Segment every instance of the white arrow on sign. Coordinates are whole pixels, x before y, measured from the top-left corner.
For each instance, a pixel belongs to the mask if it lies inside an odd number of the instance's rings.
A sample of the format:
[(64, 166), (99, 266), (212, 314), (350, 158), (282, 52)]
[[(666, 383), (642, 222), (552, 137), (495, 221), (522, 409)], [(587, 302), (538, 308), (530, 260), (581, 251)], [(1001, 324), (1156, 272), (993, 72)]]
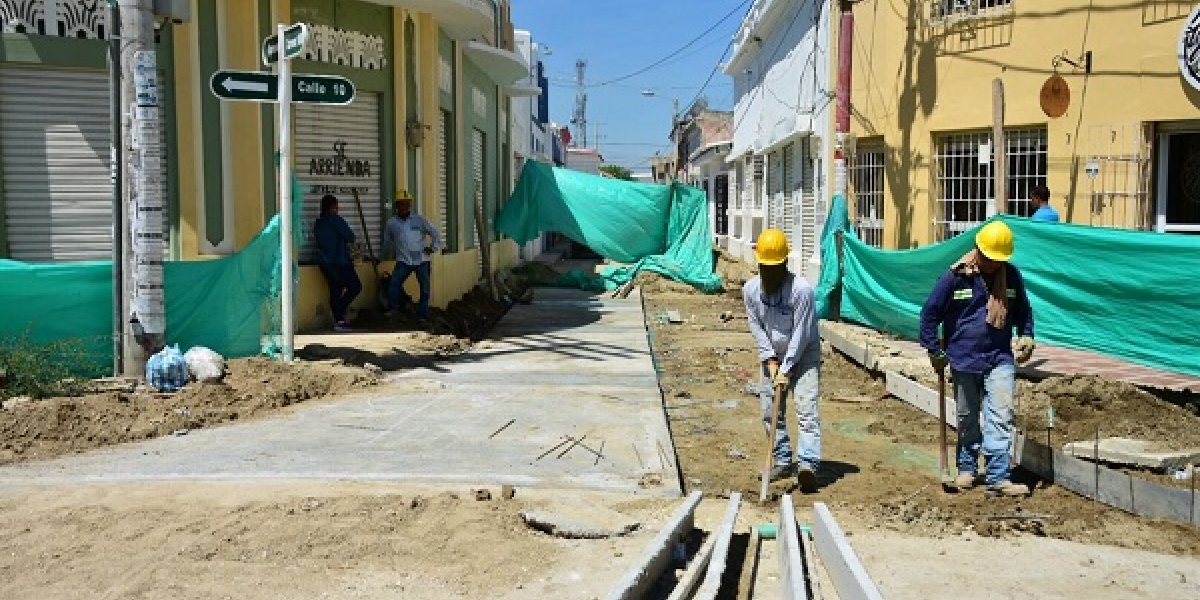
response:
[(221, 84), (224, 89), (228, 91), (260, 92), (264, 93), (269, 91), (269, 85), (264, 82), (255, 82), (241, 81), (233, 79), (227, 79)]

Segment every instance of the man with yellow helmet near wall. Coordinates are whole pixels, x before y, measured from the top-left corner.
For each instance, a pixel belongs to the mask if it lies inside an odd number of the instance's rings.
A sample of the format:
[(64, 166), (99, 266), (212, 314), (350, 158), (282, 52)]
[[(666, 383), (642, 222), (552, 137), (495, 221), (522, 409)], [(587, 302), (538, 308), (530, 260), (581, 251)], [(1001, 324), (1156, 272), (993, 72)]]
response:
[[(770, 437), (772, 423), (773, 387), (783, 386), (785, 393), (780, 402), (773, 452), (774, 462), (770, 475), (772, 481), (796, 474), (800, 488), (808, 494), (816, 491), (821, 449), (818, 413), (819, 379), (821, 348), (813, 291), (806, 280), (788, 271), (787, 261), (790, 250), (786, 235), (778, 229), (767, 229), (759, 236), (755, 249), (760, 274), (744, 285), (743, 294), (750, 329), (756, 342), (763, 380), (760, 391), (764, 427)], [(786, 396), (793, 396), (798, 424), (798, 459), (794, 465), (786, 423)]]
[[(980, 452), (985, 460), (985, 481), (988, 497), (1029, 495), (1029, 487), (1011, 482), (1010, 448), (1013, 438), (1015, 363), (1028, 361), (1035, 349), (1033, 314), (1020, 270), (1009, 262), (1014, 252), (1013, 232), (1002, 221), (992, 221), (981, 228), (975, 238), (976, 247), (957, 262), (939, 279), (920, 313), (920, 343), (928, 351), (933, 368), (940, 373), (950, 365), (957, 406), (957, 457), (958, 475), (955, 482), (960, 490), (976, 485)], [(1020, 336), (1013, 341), (1014, 327)]]

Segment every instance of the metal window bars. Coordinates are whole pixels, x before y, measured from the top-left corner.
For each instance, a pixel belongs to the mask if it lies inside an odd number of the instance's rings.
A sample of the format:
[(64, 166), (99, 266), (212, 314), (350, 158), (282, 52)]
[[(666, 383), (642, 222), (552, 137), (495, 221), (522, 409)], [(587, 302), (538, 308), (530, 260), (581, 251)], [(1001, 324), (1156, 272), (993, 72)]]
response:
[(1091, 126), (1089, 133), (1089, 158), (1083, 169), (1090, 186), (1090, 225), (1097, 226), (1145, 230), (1152, 230), (1154, 223), (1153, 206), (1150, 199), (1151, 156), (1148, 131), (1149, 124), (1136, 123)]
[(940, 24), (968, 20), (974, 18), (984, 18), (1004, 14), (1009, 14), (1013, 11), (1015, 0), (930, 0), (928, 6), (929, 21), (934, 24)]
[(885, 174), (884, 151), (880, 149), (860, 147), (850, 166), (851, 172), (852, 199), (854, 208), (854, 223), (860, 239), (869, 245), (879, 248), (883, 248), (884, 208), (884, 178)]
[(972, 228), (987, 219), (994, 208), (1003, 208), (1017, 215), (1029, 216), (1028, 194), (1034, 186), (1045, 185), (1047, 169), (1047, 131), (1045, 127), (1005, 129), (1005, 158), (1008, 168), (1006, 185), (1010, 202), (1009, 207), (992, 207), (995, 196), (992, 141), (990, 131), (982, 131), (945, 134), (939, 137), (935, 145), (935, 209), (932, 221), (935, 241), (944, 241)]

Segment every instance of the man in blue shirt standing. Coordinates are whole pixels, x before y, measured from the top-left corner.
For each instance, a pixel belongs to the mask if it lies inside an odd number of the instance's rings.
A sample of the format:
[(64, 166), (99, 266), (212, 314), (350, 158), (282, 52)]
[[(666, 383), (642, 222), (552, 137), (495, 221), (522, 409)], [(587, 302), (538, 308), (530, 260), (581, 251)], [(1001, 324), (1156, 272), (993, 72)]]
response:
[(394, 203), (394, 214), (388, 221), (384, 233), (383, 246), (385, 257), (395, 257), (396, 261), (394, 271), (391, 276), (388, 296), (389, 312), (393, 312), (401, 306), (402, 295), (406, 305), (410, 300), (403, 290), (404, 283), (410, 275), (415, 274), (418, 280), (420, 295), (417, 311), (418, 317), (423, 320), (427, 319), (431, 292), (431, 270), (430, 261), (433, 254), (441, 249), (441, 238), (437, 229), (425, 218), (412, 212), (412, 199), (406, 190), (399, 190)]
[(1030, 193), (1030, 201), (1035, 210), (1031, 217), (1032, 221), (1043, 222), (1059, 222), (1060, 218), (1059, 213), (1049, 204), (1050, 192), (1047, 186), (1040, 185), (1034, 187)]
[[(1033, 315), (1020, 270), (1009, 262), (1014, 250), (1013, 233), (1002, 221), (993, 221), (982, 227), (976, 236), (976, 247), (957, 262), (939, 280), (920, 313), (920, 343), (928, 351), (932, 367), (940, 373), (950, 365), (957, 404), (958, 445), (957, 450), (958, 475), (955, 481), (961, 490), (975, 486), (980, 451), (986, 463), (985, 481), (988, 497), (1029, 495), (1029, 487), (1011, 482), (1010, 448), (1013, 442), (1015, 363), (1028, 361), (1035, 348)], [(1019, 337), (1014, 343), (1013, 328), (1018, 330)], [(939, 326), (944, 343), (939, 337)]]
[(338, 199), (332, 195), (325, 195), (321, 201), (321, 212), (319, 217), (314, 223), (313, 232), (317, 248), (317, 262), (327, 282), (330, 297), (329, 301), (334, 320), (334, 330), (344, 331), (349, 328), (345, 313), (362, 288), (361, 282), (355, 270), (349, 246), (355, 242), (355, 235), (345, 220), (338, 213)]

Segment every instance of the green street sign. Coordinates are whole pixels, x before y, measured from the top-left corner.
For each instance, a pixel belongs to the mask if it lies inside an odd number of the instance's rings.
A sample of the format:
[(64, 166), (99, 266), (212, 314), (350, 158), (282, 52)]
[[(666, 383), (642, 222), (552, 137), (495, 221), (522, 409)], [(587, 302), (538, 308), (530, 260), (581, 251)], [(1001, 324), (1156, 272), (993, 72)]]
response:
[(220, 70), (215, 72), (210, 79), (210, 91), (220, 99), (265, 102), (273, 102), (278, 100), (278, 79), (276, 74), (251, 71)]
[(299, 103), (348, 104), (354, 100), (356, 89), (352, 81), (346, 78), (338, 76), (308, 75), (293, 75), (292, 101)]
[[(303, 23), (297, 23), (285, 29), (284, 34), (284, 58), (293, 60), (303, 54), (308, 38), (308, 27)], [(276, 63), (279, 59), (279, 51), (278, 34), (273, 34), (264, 39), (262, 49), (262, 58), (264, 66)]]
[[(220, 70), (214, 73), (210, 80), (210, 91), (219, 98), (227, 100), (267, 102), (277, 102), (279, 93), (277, 74), (250, 71)], [(356, 89), (352, 81), (343, 77), (301, 74), (292, 76), (292, 102), (299, 103), (348, 104), (354, 100)]]

